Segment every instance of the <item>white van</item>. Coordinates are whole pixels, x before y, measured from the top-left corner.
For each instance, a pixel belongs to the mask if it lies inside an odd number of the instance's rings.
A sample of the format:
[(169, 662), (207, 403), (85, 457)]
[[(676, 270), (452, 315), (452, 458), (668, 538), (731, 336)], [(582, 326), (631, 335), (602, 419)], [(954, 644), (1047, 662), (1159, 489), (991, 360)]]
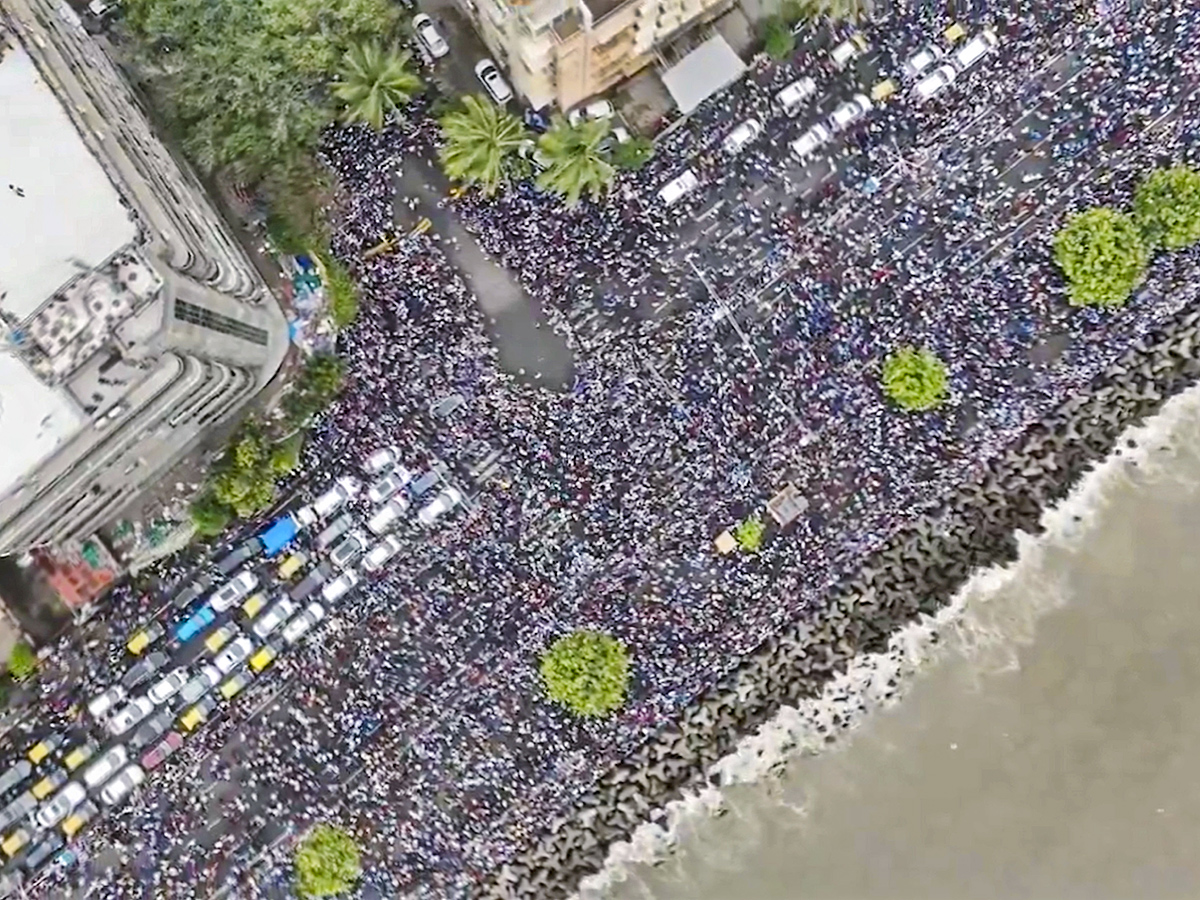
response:
[(311, 508), (319, 518), (326, 518), (359, 493), (361, 485), (356, 478), (346, 476), (336, 480), (334, 484), (311, 504)]
[(250, 591), (258, 584), (257, 574), (248, 569), (244, 569), (232, 578), (212, 595), (209, 602), (213, 610), (217, 612), (222, 612), (231, 607), (249, 595)]
[(814, 79), (810, 77), (804, 77), (792, 83), (777, 93), (775, 100), (777, 104), (784, 112), (789, 117), (795, 116), (806, 100), (816, 94), (816, 84)]
[(830, 129), (824, 125), (818, 123), (810, 128), (797, 139), (790, 144), (792, 153), (801, 161), (805, 160), (833, 137)]
[(844, 68), (853, 60), (864, 53), (869, 45), (861, 34), (854, 34), (831, 50), (831, 59), (837, 67)]
[(698, 186), (699, 179), (693, 170), (688, 169), (665, 185), (658, 193), (659, 198), (665, 205), (670, 206), (677, 202), (684, 196)]
[(418, 518), (422, 525), (430, 526), (443, 514), (463, 502), (463, 496), (460, 491), (453, 487), (449, 487), (444, 490), (429, 504), (419, 511)]
[(749, 118), (741, 123), (727, 135), (722, 144), (723, 151), (729, 155), (736, 155), (744, 149), (761, 135), (763, 130), (761, 122), (755, 118)]
[(992, 29), (985, 29), (970, 40), (954, 53), (954, 63), (960, 71), (964, 71), (994, 50), (998, 44), (998, 38)]
[(367, 529), (377, 536), (382, 534), (392, 528), (395, 523), (399, 521), (408, 508), (409, 502), (405, 497), (394, 497), (382, 507), (367, 521)]
[(402, 548), (401, 539), (394, 535), (389, 535), (369, 550), (363, 561), (362, 567), (365, 572), (373, 572), (378, 570)]
[(903, 77), (909, 80), (916, 79), (931, 66), (938, 62), (945, 53), (938, 45), (931, 44), (926, 46), (910, 57), (903, 63), (902, 68)]
[(957, 75), (957, 71), (953, 65), (945, 64), (936, 69), (915, 84), (913, 91), (921, 101), (930, 99), (952, 83)]
[(835, 132), (843, 131), (862, 118), (872, 109), (871, 100), (864, 94), (860, 93), (837, 107), (829, 117), (829, 126)]
[(339, 599), (351, 589), (357, 585), (359, 578), (357, 573), (353, 570), (347, 570), (341, 576), (325, 585), (322, 591), (322, 597), (326, 602), (331, 603)]

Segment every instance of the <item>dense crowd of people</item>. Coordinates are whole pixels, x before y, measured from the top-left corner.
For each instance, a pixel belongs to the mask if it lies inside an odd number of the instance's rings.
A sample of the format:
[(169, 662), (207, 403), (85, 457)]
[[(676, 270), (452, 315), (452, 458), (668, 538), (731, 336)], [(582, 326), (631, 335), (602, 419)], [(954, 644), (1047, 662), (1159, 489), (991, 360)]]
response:
[[(915, 510), (928, 509), (1048, 408), (1079, 389), (1155, 323), (1194, 299), (1194, 252), (1160, 258), (1129, 307), (1113, 313), (1068, 309), (1050, 260), (1046, 225), (1019, 235), (1006, 250), (965, 266), (1003, 237), (1023, 194), (997, 174), (1032, 144), (1073, 149), (1027, 189), (1052, 223), (1064, 209), (1127, 201), (1133, 185), (1157, 160), (1195, 154), (1198, 11), (1142, 9), (1114, 22), (1080, 25), (1069, 4), (1007, 23), (1000, 50), (970, 90), (922, 112), (902, 101), (876, 111), (843, 152), (855, 179), (887, 171), (906, 147), (937, 154), (952, 134), (956, 150), (940, 164), (947, 191), (901, 182), (868, 196), (847, 183), (746, 222), (787, 252), (757, 270), (678, 245), (677, 233), (705, 202), (703, 191), (676, 210), (656, 206), (653, 192), (688, 162), (711, 190), (747, 187), (780, 167), (787, 141), (768, 142), (730, 166), (717, 147), (729, 126), (753, 114), (772, 126), (771, 96), (800, 73), (834, 79), (821, 56), (755, 68), (660, 145), (655, 160), (601, 202), (567, 210), (526, 184), (492, 199), (470, 193), (450, 202), (487, 250), (510, 268), (578, 352), (574, 386), (562, 394), (525, 386), (498, 369), (483, 315), (436, 239), (413, 236), (392, 253), (363, 258), (393, 224), (395, 167), (435, 146), (436, 124), (422, 113), (380, 135), (352, 128), (332, 136), (326, 154), (341, 186), (333, 250), (351, 266), (365, 293), (360, 322), (340, 339), (350, 375), (347, 389), (308, 445), (298, 480), (317, 490), (383, 445), (398, 445), (410, 469), (443, 461), (460, 473), (490, 447), (505, 451), (504, 485), (489, 484), (443, 525), (418, 533), (384, 572), (361, 583), (319, 637), (285, 656), (238, 709), (266, 709), (251, 726), (240, 713), (218, 717), (152, 776), (136, 799), (87, 832), (77, 846), (82, 862), (54, 879), (90, 882), (92, 897), (190, 896), (199, 884), (240, 897), (288, 896), (290, 840), (314, 820), (335, 819), (359, 836), (366, 856), (362, 896), (457, 897), (544, 828), (601, 772), (653, 732), (784, 623), (795, 619)], [(557, 635), (587, 624), (615, 633), (634, 654), (630, 702), (608, 721), (575, 721), (540, 696), (536, 656)], [(935, 414), (906, 418), (887, 407), (876, 384), (881, 358), (900, 343), (931, 346), (952, 369), (952, 403)], [(97, 637), (91, 654), (65, 642), (52, 653), (44, 685), (55, 722), (65, 723), (118, 672), (120, 644)], [(712, 539), (789, 481), (809, 500), (807, 513), (754, 558), (714, 559)], [(1037, 65), (1065, 47), (1093, 68), (1056, 96), (1036, 135), (974, 145), (979, 115), (1010, 121), (1051, 96)], [(693, 263), (722, 291), (782, 283), (769, 310), (742, 317), (740, 334), (713, 312), (714, 297), (697, 288)], [(602, 337), (572, 333), (575, 313), (598, 304), (609, 313), (613, 294), (638, 313)], [(124, 588), (115, 596), (104, 625), (123, 636), (153, 609), (152, 595)], [(928, 40), (930, 25), (888, 23), (877, 39), (901, 54)], [(844, 203), (857, 203), (861, 228), (847, 241), (829, 218)], [(643, 304), (678, 295), (695, 301), (670, 318), (648, 315)], [(453, 392), (468, 403), (448, 420), (432, 417), (429, 404)], [(183, 564), (160, 573), (167, 585), (183, 577)], [(1143, 126), (1177, 107), (1154, 131)]]

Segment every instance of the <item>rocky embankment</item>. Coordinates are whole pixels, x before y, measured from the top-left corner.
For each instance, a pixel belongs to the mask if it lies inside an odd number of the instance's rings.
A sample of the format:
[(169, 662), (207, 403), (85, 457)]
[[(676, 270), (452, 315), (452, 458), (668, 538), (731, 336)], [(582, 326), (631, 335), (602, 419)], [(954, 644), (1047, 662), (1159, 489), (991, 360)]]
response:
[(1017, 548), (1016, 531), (1036, 533), (1043, 508), (1064, 497), (1088, 467), (1108, 455), (1126, 427), (1156, 412), (1167, 398), (1200, 379), (1200, 312), (1184, 311), (1168, 326), (1152, 334), (1093, 384), (1090, 393), (1070, 400), (1028, 431), (1019, 446), (994, 461), (982, 479), (961, 489), (938, 513), (914, 522), (868, 559), (860, 572), (840, 585), (823, 613), (768, 642), (736, 671), (696, 701), (677, 722), (608, 773), (584, 796), (572, 814), (552, 825), (531, 848), (493, 876), (483, 895), (492, 898), (546, 900), (570, 896), (582, 878), (601, 869), (609, 845), (628, 838), (635, 829), (685, 790), (704, 788), (710, 766), (734, 750), (738, 740), (770, 720), (783, 705), (818, 696), (827, 682), (858, 654), (883, 652), (891, 635), (923, 613), (933, 614), (947, 602), (975, 569), (1014, 560)]

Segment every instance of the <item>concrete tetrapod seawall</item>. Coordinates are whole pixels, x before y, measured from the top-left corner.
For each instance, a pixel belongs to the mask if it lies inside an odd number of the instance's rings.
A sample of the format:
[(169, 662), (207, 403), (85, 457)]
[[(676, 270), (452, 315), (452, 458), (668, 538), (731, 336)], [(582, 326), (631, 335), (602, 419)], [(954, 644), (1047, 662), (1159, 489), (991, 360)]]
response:
[(1017, 532), (1038, 533), (1042, 509), (1065, 497), (1084, 472), (1111, 452), (1124, 429), (1153, 414), (1171, 396), (1200, 379), (1200, 312), (1188, 308), (1135, 345), (1112, 368), (1093, 381), (1091, 392), (1072, 398), (1029, 429), (1016, 447), (994, 459), (979, 480), (961, 487), (938, 511), (913, 522), (867, 559), (859, 572), (839, 585), (825, 609), (769, 641), (719, 684), (701, 696), (672, 724), (603, 776), (565, 817), (559, 819), (527, 850), (491, 876), (481, 895), (491, 898), (545, 900), (570, 896), (582, 878), (602, 869), (609, 846), (626, 839), (647, 819), (661, 817), (665, 804), (707, 787), (709, 767), (734, 750), (739, 740), (768, 722), (783, 706), (814, 697), (859, 654), (884, 652), (890, 636), (923, 614), (935, 614), (976, 570), (1016, 559)]

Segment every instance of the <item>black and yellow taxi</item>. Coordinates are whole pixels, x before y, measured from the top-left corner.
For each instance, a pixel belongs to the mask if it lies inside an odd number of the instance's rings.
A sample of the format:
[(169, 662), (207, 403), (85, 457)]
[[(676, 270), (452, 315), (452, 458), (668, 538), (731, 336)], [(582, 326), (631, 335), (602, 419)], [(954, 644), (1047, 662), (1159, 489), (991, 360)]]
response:
[(58, 733), (52, 733), (36, 743), (27, 751), (27, 759), (36, 766), (46, 759), (65, 742), (65, 736)]
[(74, 772), (95, 755), (98, 748), (94, 742), (90, 741), (86, 742), (72, 748), (65, 753), (62, 761), (65, 768), (70, 772)]
[(56, 767), (33, 785), (30, 791), (38, 801), (44, 800), (69, 780), (69, 774), (65, 769)]
[(126, 648), (131, 655), (139, 656), (164, 635), (165, 631), (164, 627), (158, 622), (152, 622), (140, 628), (127, 641)]

